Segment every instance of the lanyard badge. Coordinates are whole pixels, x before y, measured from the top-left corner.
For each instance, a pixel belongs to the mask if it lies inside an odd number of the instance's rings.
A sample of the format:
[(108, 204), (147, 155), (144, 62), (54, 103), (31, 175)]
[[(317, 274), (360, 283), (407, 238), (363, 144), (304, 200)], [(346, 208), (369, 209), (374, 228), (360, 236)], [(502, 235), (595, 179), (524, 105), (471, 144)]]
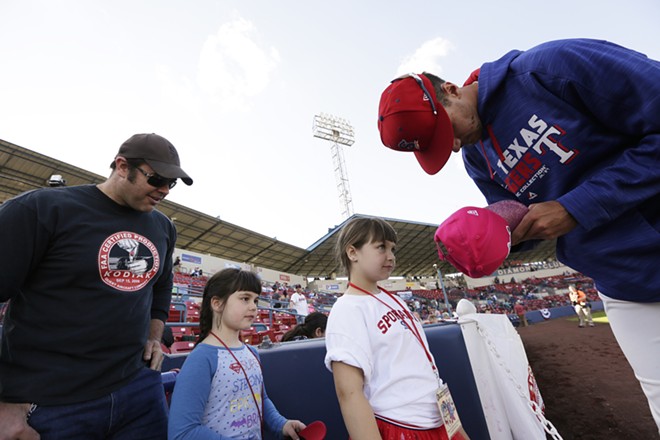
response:
[(436, 392), (436, 397), (437, 403), (445, 428), (450, 439), (461, 429), (461, 422), (451, 394), (447, 385), (443, 384)]

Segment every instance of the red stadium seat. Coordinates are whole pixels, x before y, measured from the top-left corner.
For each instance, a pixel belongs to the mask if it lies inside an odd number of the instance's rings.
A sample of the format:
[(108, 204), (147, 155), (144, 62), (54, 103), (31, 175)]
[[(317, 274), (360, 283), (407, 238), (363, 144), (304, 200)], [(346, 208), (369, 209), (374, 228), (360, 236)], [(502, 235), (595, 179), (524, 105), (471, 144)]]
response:
[(199, 322), (200, 320), (200, 312), (196, 309), (192, 308), (191, 310), (189, 307), (187, 315), (187, 322)]
[(183, 312), (179, 310), (172, 308), (171, 307), (169, 313), (168, 317), (167, 322), (181, 322), (182, 320)]
[(170, 350), (171, 354), (184, 353), (186, 353), (192, 351), (195, 346), (195, 343), (191, 341), (178, 341), (176, 342), (175, 342), (171, 345)]
[(275, 343), (275, 331), (271, 329), (268, 330), (256, 332), (259, 337), (259, 342), (263, 341), (264, 337), (268, 336), (271, 341)]
[(174, 327), (171, 327), (173, 336), (175, 341), (180, 341), (184, 339), (184, 336), (194, 336), (193, 332), (191, 327), (176, 326), (172, 326)]

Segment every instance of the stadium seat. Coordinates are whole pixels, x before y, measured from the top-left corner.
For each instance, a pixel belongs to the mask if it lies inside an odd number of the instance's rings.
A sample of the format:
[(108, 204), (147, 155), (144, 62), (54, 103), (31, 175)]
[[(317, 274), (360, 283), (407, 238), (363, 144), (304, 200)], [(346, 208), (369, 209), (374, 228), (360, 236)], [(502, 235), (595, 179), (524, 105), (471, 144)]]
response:
[(195, 348), (195, 343), (191, 341), (176, 341), (171, 345), (170, 350), (172, 354), (182, 353), (186, 353), (191, 351)]
[(194, 336), (193, 332), (191, 327), (176, 326), (172, 326), (172, 333), (175, 341), (181, 341), (189, 338), (183, 338), (186, 337), (190, 337)]
[(161, 372), (161, 380), (163, 384), (166, 400), (169, 407), (171, 400), (171, 396), (176, 382), (176, 378), (180, 370), (180, 369), (176, 368), (166, 372)]
[(260, 343), (260, 337), (258, 333), (253, 329), (248, 329), (240, 332), (240, 336), (241, 340), (244, 343), (250, 345), (256, 345)]
[(268, 326), (264, 323), (258, 323), (254, 322), (251, 328), (255, 330), (257, 332), (263, 332), (268, 330)]
[(275, 331), (270, 329), (263, 331), (256, 332), (259, 337), (259, 344), (266, 337), (264, 336), (268, 336), (271, 341), (273, 342), (277, 341), (275, 339)]
[(199, 310), (193, 308), (189, 308), (188, 310), (187, 317), (187, 322), (199, 322), (200, 320), (200, 314)]

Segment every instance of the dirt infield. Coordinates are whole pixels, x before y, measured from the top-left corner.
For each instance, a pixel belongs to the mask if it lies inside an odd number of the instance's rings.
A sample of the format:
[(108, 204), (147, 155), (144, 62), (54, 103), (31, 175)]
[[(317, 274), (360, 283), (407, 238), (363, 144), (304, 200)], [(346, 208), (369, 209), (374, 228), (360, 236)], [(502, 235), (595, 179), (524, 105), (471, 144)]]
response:
[(546, 407), (545, 414), (565, 440), (601, 440), (656, 439), (660, 437), (648, 407), (647, 401), (608, 324), (598, 324), (594, 327), (579, 328), (576, 322), (563, 317), (518, 329), (530, 363), (538, 383)]

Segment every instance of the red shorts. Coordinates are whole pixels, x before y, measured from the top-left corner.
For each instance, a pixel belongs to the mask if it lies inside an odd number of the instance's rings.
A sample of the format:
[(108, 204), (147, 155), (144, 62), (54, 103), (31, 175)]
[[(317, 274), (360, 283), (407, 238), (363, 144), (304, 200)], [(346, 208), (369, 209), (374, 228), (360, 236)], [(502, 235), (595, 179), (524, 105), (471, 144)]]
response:
[[(437, 428), (425, 430), (419, 430), (406, 428), (390, 423), (384, 421), (376, 417), (377, 426), (383, 440), (449, 440), (445, 427), (443, 425)], [(463, 436), (458, 432), (451, 440), (463, 440)]]

